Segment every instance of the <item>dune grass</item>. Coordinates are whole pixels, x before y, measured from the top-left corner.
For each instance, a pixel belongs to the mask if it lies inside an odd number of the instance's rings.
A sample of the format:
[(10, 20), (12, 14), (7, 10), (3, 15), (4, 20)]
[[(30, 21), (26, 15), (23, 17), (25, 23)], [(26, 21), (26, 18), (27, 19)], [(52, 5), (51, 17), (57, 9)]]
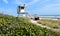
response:
[(59, 27), (60, 29), (60, 20), (55, 20), (45, 19), (41, 19), (37, 22), (43, 25), (49, 26), (49, 27), (58, 29)]
[(0, 36), (60, 36), (60, 33), (51, 31), (52, 30), (48, 30), (45, 28), (40, 27), (33, 24), (29, 21), (29, 18), (25, 18), (19, 17), (20, 18), (15, 17), (11, 17), (10, 15), (10, 17), (6, 16), (0, 16)]

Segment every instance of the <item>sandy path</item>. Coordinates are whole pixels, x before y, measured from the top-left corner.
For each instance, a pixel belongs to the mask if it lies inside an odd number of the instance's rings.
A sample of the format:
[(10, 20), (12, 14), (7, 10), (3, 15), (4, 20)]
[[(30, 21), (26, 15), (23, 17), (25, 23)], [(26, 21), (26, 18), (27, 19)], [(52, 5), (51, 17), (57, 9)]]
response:
[(37, 21), (33, 20), (31, 20), (31, 24), (32, 23), (38, 26), (49, 29), (53, 31), (55, 31), (59, 32), (60, 30), (58, 29), (54, 29), (50, 27), (42, 25), (42, 24), (37, 23)]

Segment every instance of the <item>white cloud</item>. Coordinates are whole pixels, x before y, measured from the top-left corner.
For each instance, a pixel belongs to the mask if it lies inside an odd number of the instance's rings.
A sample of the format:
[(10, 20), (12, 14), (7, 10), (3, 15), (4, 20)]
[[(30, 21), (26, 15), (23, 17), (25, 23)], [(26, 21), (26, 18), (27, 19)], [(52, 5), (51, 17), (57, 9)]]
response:
[(46, 7), (41, 8), (41, 10), (50, 11), (60, 11), (60, 4), (53, 4), (49, 5), (44, 6)]
[(33, 0), (33, 1), (28, 3), (27, 5), (32, 5), (40, 1), (41, 0)]
[(2, 9), (0, 7), (0, 13), (2, 13)]
[(50, 14), (55, 15), (59, 15), (60, 13), (60, 4), (51, 4), (47, 5), (43, 7), (36, 9), (36, 12), (35, 13), (41, 14), (45, 14), (50, 15), (48, 14), (52, 15)]
[(4, 3), (8, 4), (8, 0), (3, 0)]
[(14, 3), (19, 5), (20, 3), (20, 1), (19, 0), (15, 0), (15, 2)]
[(45, 2), (51, 1), (49, 0), (42, 0), (42, 1), (42, 3), (41, 1), (41, 0), (34, 0), (33, 1), (28, 3), (27, 5), (32, 5), (36, 3), (41, 2), (40, 4), (44, 3)]
[(0, 8), (0, 13), (7, 14), (13, 14), (14, 10), (10, 8)]
[[(31, 2), (25, 3), (27, 6), (30, 5), (32, 5), (41, 1), (42, 0), (31, 0)], [(19, 1), (21, 0), (15, 0), (15, 4), (19, 4), (17, 5), (21, 4), (19, 3), (24, 4), (21, 2)], [(48, 0), (43, 0), (43, 2), (46, 2), (50, 0)], [(25, 0), (27, 1), (29, 0)]]
[[(31, 5), (32, 5), (40, 1), (41, 0), (32, 0), (31, 2), (27, 3), (24, 4)], [(14, 0), (16, 1), (14, 3), (19, 5), (20, 3), (23, 4), (23, 3), (18, 0)], [(26, 0), (26, 1), (27, 1), (28, 0)]]

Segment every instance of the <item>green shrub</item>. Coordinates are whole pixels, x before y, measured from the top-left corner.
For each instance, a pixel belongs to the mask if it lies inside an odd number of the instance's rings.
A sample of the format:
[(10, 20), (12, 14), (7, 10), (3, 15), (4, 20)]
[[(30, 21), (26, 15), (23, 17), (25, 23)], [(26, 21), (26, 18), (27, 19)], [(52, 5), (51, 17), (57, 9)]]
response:
[(28, 18), (22, 18), (10, 17), (4, 17), (6, 16), (2, 17), (0, 15), (0, 36), (60, 36), (59, 34), (60, 34), (59, 32), (57, 35), (57, 33), (50, 30), (45, 29), (47, 28), (42, 28), (32, 24), (29, 20)]

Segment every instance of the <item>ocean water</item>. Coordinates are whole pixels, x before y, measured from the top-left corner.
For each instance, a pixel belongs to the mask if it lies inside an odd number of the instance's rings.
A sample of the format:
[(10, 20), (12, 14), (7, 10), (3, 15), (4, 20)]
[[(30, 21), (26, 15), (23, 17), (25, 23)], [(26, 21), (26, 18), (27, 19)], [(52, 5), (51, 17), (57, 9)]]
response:
[(42, 15), (38, 17), (45, 18), (60, 18), (60, 16), (54, 15), (56, 16), (48, 15), (44, 16), (46, 15), (42, 16)]

